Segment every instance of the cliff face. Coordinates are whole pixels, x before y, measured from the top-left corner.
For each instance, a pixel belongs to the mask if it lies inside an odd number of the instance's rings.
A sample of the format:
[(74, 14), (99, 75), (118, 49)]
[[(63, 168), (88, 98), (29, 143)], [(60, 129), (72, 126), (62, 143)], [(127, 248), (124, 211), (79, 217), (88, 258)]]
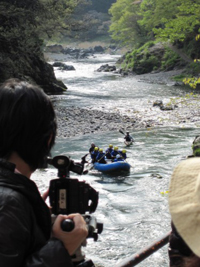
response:
[[(40, 85), (46, 93), (61, 93), (68, 88), (63, 83), (57, 80), (54, 74), (53, 67), (46, 62), (45, 63), (44, 57), (42, 52), (43, 40), (39, 37), (42, 30), (42, 22), (41, 23), (37, 21), (38, 17), (42, 11), (42, 6), (39, 1), (25, 0), (14, 1), (12, 0), (1, 0), (0, 3), (0, 83), (2, 83), (9, 78), (17, 78), (31, 82)], [(40, 24), (41, 28), (39, 28)]]
[[(16, 1), (12, 0), (1, 0), (0, 3), (0, 84), (9, 78), (17, 78), (35, 83), (41, 86), (47, 94), (61, 93), (68, 88), (62, 82), (57, 80), (54, 73), (52, 66), (45, 61), (43, 53), (43, 40), (40, 39), (46, 36), (53, 36), (53, 25), (56, 26), (60, 16), (59, 12), (63, 11), (62, 5), (62, 1), (50, 1), (51, 5), (46, 6), (44, 1), (36, 0), (20, 0)], [(86, 10), (81, 6), (77, 14), (81, 14), (95, 8), (97, 13), (94, 14), (90, 12), (86, 17), (86, 21), (89, 20), (88, 26), (89, 30), (98, 16), (96, 27), (93, 27), (88, 37), (98, 30), (100, 35), (106, 33), (108, 28), (107, 21), (107, 14), (106, 19), (100, 12), (107, 12), (109, 7), (116, 0), (93, 0), (91, 1), (87, 0), (84, 2), (88, 3)], [(51, 16), (54, 9), (54, 5), (58, 8), (54, 15), (56, 19), (53, 19), (54, 24), (52, 24), (52, 18)], [(85, 23), (82, 23), (80, 30), (79, 28), (80, 38), (83, 31), (82, 27), (85, 28)], [(68, 15), (73, 14), (70, 10)], [(76, 15), (74, 19), (76, 23)], [(70, 36), (66, 36), (67, 40)]]
[(13, 78), (17, 78), (28, 81), (34, 83), (38, 85), (48, 94), (54, 94), (61, 93), (68, 88), (62, 82), (57, 80), (54, 73), (53, 67), (45, 61), (43, 55), (33, 54), (22, 53), (18, 54), (17, 51), (14, 53), (6, 51), (2, 47), (1, 45), (0, 50), (0, 83), (3, 83), (6, 79)]

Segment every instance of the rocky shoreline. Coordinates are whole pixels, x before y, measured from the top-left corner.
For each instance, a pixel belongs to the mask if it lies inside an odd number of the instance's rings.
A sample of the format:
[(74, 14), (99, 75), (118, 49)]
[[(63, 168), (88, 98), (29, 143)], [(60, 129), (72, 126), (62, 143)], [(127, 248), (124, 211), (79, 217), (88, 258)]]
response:
[[(99, 107), (100, 109), (71, 107), (60, 107), (56, 105), (56, 100), (55, 96), (51, 96), (53, 100), (55, 98), (54, 104), (56, 112), (58, 127), (57, 136), (60, 138), (67, 138), (77, 136), (93, 134), (103, 132), (123, 130), (124, 131), (128, 130), (132, 131), (135, 129), (142, 129), (158, 127), (172, 126), (185, 127), (188, 125), (194, 127), (200, 127), (200, 103), (199, 98), (191, 98), (184, 101), (184, 99), (180, 100), (177, 108), (170, 110), (162, 110), (158, 107), (149, 106), (136, 112), (131, 113), (127, 111), (127, 115), (121, 114), (119, 110), (114, 113), (107, 112)], [(166, 85), (171, 86), (184, 86), (183, 82), (177, 82), (173, 80), (173, 77), (183, 73), (185, 69), (176, 69), (176, 70), (157, 72), (153, 72), (145, 74), (137, 75), (132, 74), (137, 81), (141, 82)], [(59, 61), (61, 62), (68, 59), (68, 55), (64, 54), (50, 53), (46, 53), (46, 57), (52, 61)]]
[(78, 108), (76, 107), (65, 107), (67, 108), (59, 107), (55, 107), (58, 127), (57, 136), (63, 138), (72, 137), (80, 135), (91, 134), (99, 132), (115, 131), (121, 129), (130, 129), (134, 128), (137, 123), (135, 119), (128, 116), (124, 116), (114, 113), (109, 113), (98, 110)]
[[(97, 110), (90, 108), (66, 107), (56, 107), (56, 101), (54, 102), (56, 112), (58, 127), (57, 137), (61, 138), (65, 138), (89, 134), (112, 131), (118, 131), (119, 129), (132, 131), (135, 129), (144, 129), (149, 128), (171, 126), (184, 127), (189, 126), (196, 127), (200, 127), (200, 98), (198, 97), (188, 99), (181, 99), (178, 104), (178, 107), (173, 110), (167, 110), (163, 111), (158, 108), (160, 107), (153, 107), (153, 102), (151, 108), (148, 108), (143, 111), (126, 115), (119, 114), (119, 111), (115, 113), (109, 113), (101, 110)], [(172, 71), (152, 74), (137, 75), (136, 78), (140, 81), (161, 84), (173, 85), (172, 77), (178, 73), (181, 73), (181, 69), (176, 71)]]
[(184, 86), (183, 82), (177, 82), (173, 80), (173, 77), (182, 74), (184, 71), (184, 69), (180, 69), (176, 70), (167, 71), (157, 72), (153, 72), (145, 74), (135, 76), (139, 78), (139, 81), (143, 81), (149, 83), (157, 84), (161, 84), (171, 86), (175, 86), (179, 85)]

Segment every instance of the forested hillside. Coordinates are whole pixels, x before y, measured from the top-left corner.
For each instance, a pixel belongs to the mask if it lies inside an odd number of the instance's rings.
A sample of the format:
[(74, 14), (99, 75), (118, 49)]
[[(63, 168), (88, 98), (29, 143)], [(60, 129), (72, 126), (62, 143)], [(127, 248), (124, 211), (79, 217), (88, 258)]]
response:
[(34, 82), (38, 84), (47, 92), (61, 92), (66, 88), (62, 82), (56, 80), (52, 66), (46, 63), (44, 59), (42, 49), (44, 41), (43, 40), (52, 36), (55, 32), (61, 30), (63, 19), (66, 19), (71, 13), (75, 5), (71, 0), (69, 4), (65, 1), (59, 0), (60, 1), (34, 0), (36, 1), (28, 0), (20, 0), (16, 1), (12, 0), (1, 0), (0, 5), (0, 83), (11, 77), (14, 77)]
[[(128, 53), (124, 62), (126, 66), (134, 71), (139, 66), (149, 64), (150, 68), (143, 69), (143, 73), (161, 68), (165, 69), (166, 62), (176, 65), (176, 61), (181, 66), (181, 59), (183, 62), (186, 57), (193, 61), (200, 58), (199, 29), (200, 31), (200, 4), (199, 0), (145, 0), (136, 1), (128, 0), (117, 0), (112, 6), (109, 11), (112, 16), (112, 23), (110, 27), (110, 32), (114, 40), (123, 42), (123, 44), (128, 46), (133, 52)], [(152, 55), (149, 50), (153, 45), (158, 43), (163, 45), (167, 48), (163, 53), (163, 57), (159, 58), (156, 58), (156, 54)], [(200, 70), (198, 64), (192, 64), (192, 71), (197, 74)]]
[(48, 93), (61, 92), (66, 89), (65, 85), (60, 81), (56, 80), (52, 66), (46, 63), (43, 54), (43, 49), (46, 43), (50, 40), (68, 40), (70, 37), (75, 38), (91, 38), (94, 34), (97, 36), (107, 33), (110, 24), (110, 17), (108, 14), (108, 10), (111, 4), (116, 1), (110, 0), (94, 1), (86, 0), (16, 0), (0, 0), (0, 83), (11, 77), (15, 77), (37, 83)]
[(111, 17), (108, 11), (112, 4), (116, 2), (116, 0), (86, 0), (75, 7), (74, 13), (72, 17), (72, 24), (76, 26), (72, 28), (67, 32), (60, 36), (60, 42), (69, 42), (69, 39), (74, 40), (84, 41), (93, 40), (99, 38), (105, 39), (109, 38), (110, 34), (108, 33), (111, 22)]
[[(50, 42), (58, 43), (61, 42), (70, 42), (71, 40), (88, 41), (97, 38), (105, 39), (111, 35), (114, 41), (128, 47), (130, 51), (124, 57), (123, 68), (139, 74), (152, 71), (167, 70), (175, 68), (186, 68), (189, 75), (197, 76), (200, 71), (199, 63), (200, 53), (199, 37), (200, 19), (199, 15), (200, 11), (200, 0), (141, 0), (137, 1), (127, 0), (38, 0), (0, 0), (0, 82), (11, 77), (16, 77), (34, 82), (42, 86), (46, 92), (61, 92), (66, 89), (63, 83), (56, 80), (52, 66), (46, 63), (43, 54), (44, 45)], [(197, 78), (194, 82), (199, 82)]]

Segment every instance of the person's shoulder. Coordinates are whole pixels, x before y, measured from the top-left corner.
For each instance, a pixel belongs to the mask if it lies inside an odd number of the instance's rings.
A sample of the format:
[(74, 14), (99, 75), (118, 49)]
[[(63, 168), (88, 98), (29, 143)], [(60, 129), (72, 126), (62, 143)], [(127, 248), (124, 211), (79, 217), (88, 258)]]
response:
[(20, 196), (18, 192), (12, 188), (7, 186), (0, 186), (0, 197), (8, 198), (9, 200), (9, 198), (14, 199), (18, 197), (19, 196)]
[(0, 186), (0, 206), (4, 206), (8, 213), (8, 210), (14, 210), (19, 212), (23, 210), (23, 213), (29, 213), (31, 209), (30, 208), (31, 206), (29, 201), (27, 201), (27, 198), (21, 193), (13, 189), (8, 187), (4, 187)]

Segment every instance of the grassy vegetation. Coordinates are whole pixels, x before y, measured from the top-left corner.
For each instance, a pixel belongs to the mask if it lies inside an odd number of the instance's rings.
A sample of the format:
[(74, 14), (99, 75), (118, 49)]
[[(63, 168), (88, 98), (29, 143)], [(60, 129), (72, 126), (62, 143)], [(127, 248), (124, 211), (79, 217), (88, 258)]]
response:
[(140, 74), (147, 73), (158, 70), (163, 71), (173, 70), (175, 66), (176, 67), (181, 67), (185, 65), (186, 64), (183, 60), (178, 54), (165, 44), (159, 43), (154, 41), (150, 41), (145, 44), (139, 48), (138, 49), (134, 49), (133, 51), (126, 54), (125, 59), (121, 66), (125, 70), (130, 70), (136, 73), (136, 74)]
[(179, 74), (181, 75), (177, 75), (172, 78), (172, 80), (182, 82), (184, 78), (189, 77), (189, 75), (183, 74)]
[(166, 47), (165, 50), (161, 63), (161, 70), (168, 70), (173, 69), (174, 66), (178, 64), (181, 60), (180, 56), (175, 52), (170, 49), (171, 48)]

